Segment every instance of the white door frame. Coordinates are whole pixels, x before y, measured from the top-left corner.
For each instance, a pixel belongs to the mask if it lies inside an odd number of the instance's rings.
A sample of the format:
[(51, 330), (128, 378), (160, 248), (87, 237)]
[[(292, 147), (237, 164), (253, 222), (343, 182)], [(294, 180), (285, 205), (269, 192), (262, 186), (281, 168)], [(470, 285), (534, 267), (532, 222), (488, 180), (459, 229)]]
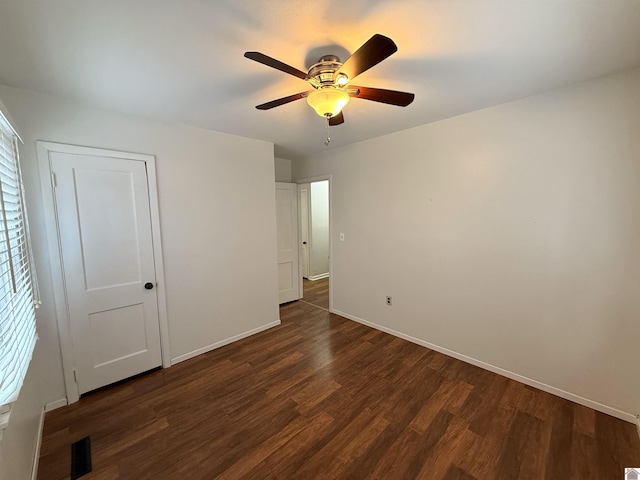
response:
[[(322, 175), (297, 179), (295, 183), (300, 184), (310, 183), (327, 180), (329, 187), (329, 279), (329, 312), (333, 312), (333, 290), (334, 282), (332, 281), (333, 277), (333, 207), (333, 198), (332, 174)], [(302, 287), (302, 266), (300, 266), (300, 281)], [(299, 230), (299, 237), (301, 236), (301, 232)], [(302, 293), (303, 295), (303, 288), (301, 287)]]
[(162, 254), (155, 160), (153, 155), (140, 154), (42, 141), (37, 141), (36, 144), (40, 175), (45, 225), (48, 247), (56, 316), (60, 343), (67, 401), (70, 404), (79, 401), (78, 386), (74, 378), (75, 359), (73, 353), (67, 304), (61, 250), (61, 244), (58, 228), (50, 153), (62, 153), (126, 159), (145, 162), (147, 177), (152, 234), (154, 262), (156, 273), (157, 295), (162, 365), (165, 369), (171, 365), (169, 342), (169, 329), (166, 304), (166, 295)]

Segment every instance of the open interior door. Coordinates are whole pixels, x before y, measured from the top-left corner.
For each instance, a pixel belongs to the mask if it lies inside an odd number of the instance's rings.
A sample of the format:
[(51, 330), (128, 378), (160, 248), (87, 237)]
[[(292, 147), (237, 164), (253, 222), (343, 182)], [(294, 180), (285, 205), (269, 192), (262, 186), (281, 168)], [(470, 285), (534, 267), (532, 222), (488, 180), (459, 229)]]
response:
[(298, 192), (296, 184), (276, 182), (276, 216), (277, 228), (278, 270), (279, 300), (280, 304), (300, 299), (301, 297), (299, 262), (298, 219)]

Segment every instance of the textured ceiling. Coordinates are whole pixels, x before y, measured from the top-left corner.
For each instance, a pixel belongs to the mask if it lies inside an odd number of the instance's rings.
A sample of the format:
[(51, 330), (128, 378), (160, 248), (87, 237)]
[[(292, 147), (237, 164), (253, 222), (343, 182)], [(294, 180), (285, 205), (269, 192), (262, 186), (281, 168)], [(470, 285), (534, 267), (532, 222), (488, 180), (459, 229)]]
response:
[(325, 122), (302, 100), (267, 111), (257, 111), (254, 105), (308, 89), (304, 81), (243, 58), (244, 51), (257, 50), (303, 70), (324, 54), (338, 54), (343, 60), (376, 32), (392, 37), (399, 51), (356, 79), (359, 85), (415, 92), (417, 100), (405, 109), (354, 98), (344, 110), (345, 124), (331, 128), (331, 148), (446, 118), (613, 72), (640, 66), (640, 0), (466, 0), (430, 1), (408, 0), (291, 1), (277, 0), (114, 0), (110, 1), (0, 0), (0, 84), (61, 96), (89, 104), (149, 118), (182, 123), (273, 142), (279, 157), (296, 158), (324, 149)]

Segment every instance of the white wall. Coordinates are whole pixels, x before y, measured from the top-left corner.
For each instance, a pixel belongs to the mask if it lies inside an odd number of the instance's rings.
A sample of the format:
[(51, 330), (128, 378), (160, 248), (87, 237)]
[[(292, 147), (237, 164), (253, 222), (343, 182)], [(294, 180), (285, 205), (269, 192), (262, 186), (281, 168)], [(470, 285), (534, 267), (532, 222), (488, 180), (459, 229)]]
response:
[[(278, 320), (273, 144), (190, 127), (145, 120), (114, 112), (91, 108), (46, 95), (0, 86), (0, 94), (18, 125), (25, 143), (21, 152), (36, 261), (43, 303), (38, 313), (38, 330), (44, 363), (38, 374), (43, 403), (54, 401), (65, 396), (42, 210), (42, 200), (34, 141), (43, 140), (156, 155), (161, 229), (172, 359), (180, 358), (235, 336)], [(261, 242), (255, 242), (256, 232), (260, 232)]]
[(274, 157), (275, 181), (280, 182), (291, 183), (291, 160), (286, 159), (282, 158)]
[(310, 263), (310, 276), (313, 277), (329, 273), (329, 182), (325, 180), (310, 183), (310, 208), (311, 212), (310, 219), (311, 234)]
[[(640, 389), (638, 359), (640, 332), (640, 134), (640, 70), (635, 70), (336, 149), (293, 164), (294, 179), (332, 173), (333, 227), (333, 309), (507, 370), (600, 404), (602, 408), (625, 418), (640, 411)], [(393, 295), (393, 307), (385, 306), (384, 295)], [(345, 232), (345, 242), (337, 241), (338, 232)]]
[(38, 382), (39, 377), (38, 370), (43, 362), (40, 358), (42, 344), (37, 343), (33, 358), (22, 386), (18, 400), (13, 404), (8, 426), (5, 430), (0, 445), (0, 480), (26, 480), (31, 478), (43, 409), (42, 397)]

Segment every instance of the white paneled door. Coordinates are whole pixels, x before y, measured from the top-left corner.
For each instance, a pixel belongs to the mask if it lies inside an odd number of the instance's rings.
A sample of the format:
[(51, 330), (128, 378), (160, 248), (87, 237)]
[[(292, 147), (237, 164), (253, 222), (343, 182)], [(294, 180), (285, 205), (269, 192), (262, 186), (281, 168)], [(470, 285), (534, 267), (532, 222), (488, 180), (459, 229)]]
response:
[(276, 213), (277, 233), (279, 304), (301, 299), (299, 263), (298, 234), (298, 216), (297, 203), (298, 193), (296, 184), (276, 182)]
[(310, 202), (310, 184), (298, 184), (299, 200), (299, 215), (301, 239), (300, 238), (301, 248), (302, 277), (307, 279), (310, 275), (309, 261), (310, 259), (310, 237), (309, 232)]
[(69, 327), (79, 393), (84, 393), (154, 368), (161, 365), (160, 339), (153, 246), (147, 178), (145, 162), (131, 159), (51, 152), (50, 159), (53, 174), (55, 200), (69, 321)]

